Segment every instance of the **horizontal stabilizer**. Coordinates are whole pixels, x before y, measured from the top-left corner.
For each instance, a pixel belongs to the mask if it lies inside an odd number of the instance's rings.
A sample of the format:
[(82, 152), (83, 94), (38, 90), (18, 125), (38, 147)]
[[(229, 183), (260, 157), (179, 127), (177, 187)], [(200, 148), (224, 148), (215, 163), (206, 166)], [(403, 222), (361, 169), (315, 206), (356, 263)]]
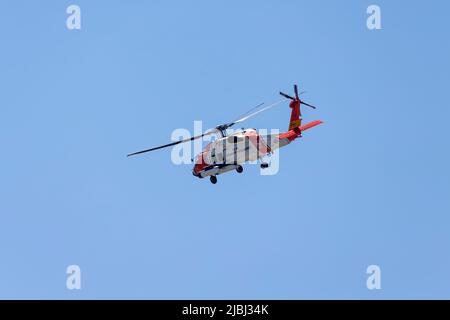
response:
[(324, 123), (320, 120), (317, 120), (313, 121), (307, 124), (300, 127), (300, 131), (304, 131), (309, 129), (322, 123)]

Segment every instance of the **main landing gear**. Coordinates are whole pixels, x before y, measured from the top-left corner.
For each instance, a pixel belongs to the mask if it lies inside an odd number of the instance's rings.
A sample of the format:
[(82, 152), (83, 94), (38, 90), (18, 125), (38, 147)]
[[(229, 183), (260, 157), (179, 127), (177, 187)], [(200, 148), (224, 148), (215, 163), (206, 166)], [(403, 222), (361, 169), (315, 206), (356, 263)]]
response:
[(269, 164), (267, 163), (261, 163), (260, 167), (262, 168), (260, 169), (265, 169), (269, 167)]
[[(212, 184), (216, 184), (217, 182), (217, 176), (215, 175), (211, 175), (210, 177), (210, 181)], [(243, 167), (240, 165), (238, 165), (235, 170), (239, 173), (242, 173), (243, 171)]]

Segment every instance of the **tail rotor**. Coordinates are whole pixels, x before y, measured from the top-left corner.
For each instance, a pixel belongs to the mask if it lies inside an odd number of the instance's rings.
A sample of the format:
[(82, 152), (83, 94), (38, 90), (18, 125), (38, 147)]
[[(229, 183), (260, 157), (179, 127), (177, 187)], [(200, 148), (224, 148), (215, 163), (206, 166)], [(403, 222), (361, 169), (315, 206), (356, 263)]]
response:
[[(295, 83), (294, 85), (294, 89), (295, 97), (293, 97), (285, 93), (281, 92), (280, 91), (280, 95), (281, 95), (284, 97), (294, 101), (298, 101), (302, 104), (314, 109), (316, 109), (316, 107), (310, 104), (303, 101), (299, 98), (298, 86)], [(303, 92), (304, 93), (304, 91), (300, 93), (300, 96)]]

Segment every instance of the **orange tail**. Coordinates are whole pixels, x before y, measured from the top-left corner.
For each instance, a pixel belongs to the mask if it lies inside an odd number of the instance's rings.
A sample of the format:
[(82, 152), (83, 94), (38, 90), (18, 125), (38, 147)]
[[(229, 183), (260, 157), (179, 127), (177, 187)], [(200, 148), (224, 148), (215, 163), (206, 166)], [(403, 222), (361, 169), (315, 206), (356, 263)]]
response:
[(311, 122), (306, 124), (307, 125), (302, 126), (299, 128), (301, 132), (309, 129), (322, 123), (324, 123), (320, 120), (316, 120)]
[(301, 120), (300, 101), (298, 100), (294, 100), (292, 101), (291, 101), (289, 106), (292, 109), (291, 114), (289, 126), (289, 130), (292, 130), (301, 126)]

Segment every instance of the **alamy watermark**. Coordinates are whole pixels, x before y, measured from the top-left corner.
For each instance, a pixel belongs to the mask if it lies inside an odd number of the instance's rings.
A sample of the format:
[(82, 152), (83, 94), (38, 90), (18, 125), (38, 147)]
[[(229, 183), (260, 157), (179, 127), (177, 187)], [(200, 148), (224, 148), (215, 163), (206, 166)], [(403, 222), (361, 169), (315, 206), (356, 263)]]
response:
[(79, 6), (77, 5), (69, 5), (66, 10), (66, 13), (70, 15), (66, 18), (66, 25), (67, 29), (72, 30), (80, 30), (81, 28), (81, 10)]
[(366, 285), (369, 290), (380, 289), (381, 289), (381, 268), (377, 265), (369, 265), (366, 270), (366, 273), (370, 276), (367, 278)]
[(379, 30), (382, 28), (381, 23), (381, 10), (379, 6), (374, 4), (369, 6), (368, 6), (366, 11), (369, 16), (368, 17), (366, 21), (367, 28), (370, 30)]
[(81, 268), (77, 265), (69, 265), (66, 270), (66, 272), (68, 276), (66, 280), (66, 288), (69, 290), (80, 290), (81, 288)]
[[(283, 144), (280, 144), (280, 131), (277, 129), (238, 129), (240, 130), (227, 129), (225, 137), (215, 129), (203, 130), (202, 121), (194, 121), (194, 130), (192, 135), (188, 129), (182, 128), (175, 129), (171, 135), (171, 140), (174, 142), (185, 140), (189, 141), (192, 137), (201, 136), (204, 132), (208, 133), (201, 138), (193, 140), (193, 143), (187, 142), (174, 145), (171, 152), (171, 160), (174, 165), (189, 164), (198, 164), (203, 163), (207, 166), (223, 165), (256, 164), (260, 162), (265, 165), (262, 166), (260, 171), (261, 175), (273, 175), (279, 172), (279, 154), (278, 150)], [(204, 142), (208, 144), (203, 147)], [(282, 143), (287, 139), (282, 139)]]

